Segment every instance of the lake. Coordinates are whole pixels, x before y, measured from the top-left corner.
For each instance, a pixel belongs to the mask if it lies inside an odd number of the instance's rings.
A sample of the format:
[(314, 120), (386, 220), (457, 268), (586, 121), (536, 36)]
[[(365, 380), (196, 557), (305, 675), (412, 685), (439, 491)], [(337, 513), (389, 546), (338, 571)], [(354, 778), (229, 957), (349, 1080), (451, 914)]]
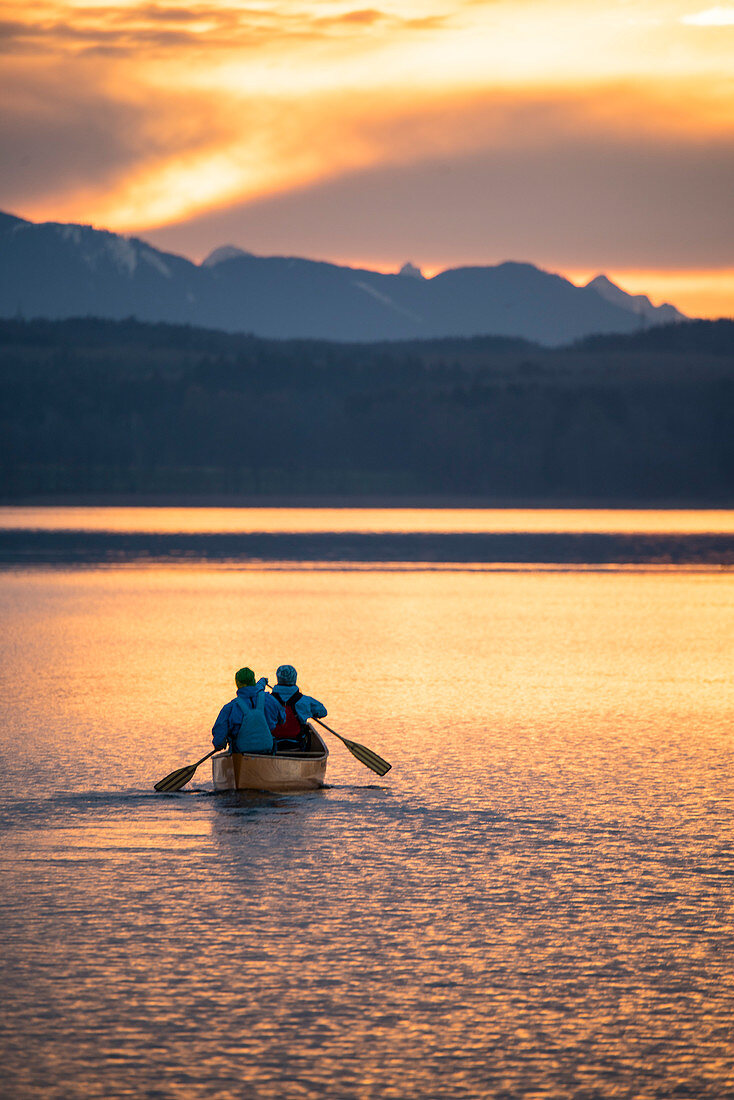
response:
[[(734, 995), (734, 687), (731, 674), (734, 577), (726, 562), (685, 553), (708, 537), (732, 541), (733, 513), (416, 513), (381, 515), (257, 509), (258, 515), (153, 509), (18, 510), (0, 509), (0, 528), (16, 538), (0, 571), (2, 727), (0, 790), (4, 1010), (0, 1024), (4, 1089), (13, 1100), (130, 1097), (368, 1100), (379, 1098), (720, 1098), (734, 1094), (732, 1034)], [(151, 790), (155, 780), (209, 751), (212, 720), (234, 692), (233, 671), (245, 663), (269, 678), (283, 661), (297, 665), (301, 689), (325, 701), (330, 726), (392, 761), (383, 780), (363, 768), (333, 737), (325, 790), (298, 794), (213, 794), (208, 761), (185, 791), (163, 797)], [(679, 539), (683, 560), (599, 562), (338, 558), (307, 561), (274, 556), (292, 537), (344, 535), (385, 537), (535, 535)], [(163, 554), (141, 559), (144, 538), (272, 535), (270, 557), (222, 556)], [(69, 556), (70, 537), (119, 539), (79, 559)]]

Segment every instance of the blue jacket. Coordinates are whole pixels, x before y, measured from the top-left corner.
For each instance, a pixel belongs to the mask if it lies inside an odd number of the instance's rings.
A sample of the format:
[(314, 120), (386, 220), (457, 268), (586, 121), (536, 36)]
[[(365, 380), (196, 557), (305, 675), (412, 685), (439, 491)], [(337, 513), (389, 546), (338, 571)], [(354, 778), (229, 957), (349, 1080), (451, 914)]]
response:
[[(309, 718), (324, 718), (327, 714), (327, 710), (323, 704), (314, 698), (304, 695), (295, 703), (294, 710), (299, 720), (305, 724)], [(271, 690), (279, 699), (287, 702), (290, 697), (301, 689), (296, 686), (289, 686), (277, 684)]]
[[(212, 729), (212, 743), (216, 749), (222, 749), (236, 737), (242, 723), (242, 713), (235, 700), (231, 700), (222, 709)], [(285, 720), (285, 711), (271, 695), (265, 694), (264, 713), (267, 724), (270, 730)], [(250, 706), (254, 706), (253, 700), (258, 693), (264, 690), (268, 680), (262, 677), (255, 686), (238, 687), (237, 692), (238, 699), (248, 701)]]

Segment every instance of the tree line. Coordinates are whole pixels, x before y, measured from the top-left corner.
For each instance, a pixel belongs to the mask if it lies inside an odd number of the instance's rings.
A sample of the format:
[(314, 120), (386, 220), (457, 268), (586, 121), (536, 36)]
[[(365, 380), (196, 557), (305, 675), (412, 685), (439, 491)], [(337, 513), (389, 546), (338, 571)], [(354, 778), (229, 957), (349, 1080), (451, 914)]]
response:
[(66, 321), (0, 321), (0, 473), (5, 501), (41, 494), (312, 495), (462, 496), (502, 502), (535, 501), (731, 503), (734, 486), (734, 321), (690, 322), (623, 336), (594, 337), (565, 348), (549, 349), (520, 340), (493, 337), (357, 345), (310, 341), (276, 341), (180, 326), (85, 319)]

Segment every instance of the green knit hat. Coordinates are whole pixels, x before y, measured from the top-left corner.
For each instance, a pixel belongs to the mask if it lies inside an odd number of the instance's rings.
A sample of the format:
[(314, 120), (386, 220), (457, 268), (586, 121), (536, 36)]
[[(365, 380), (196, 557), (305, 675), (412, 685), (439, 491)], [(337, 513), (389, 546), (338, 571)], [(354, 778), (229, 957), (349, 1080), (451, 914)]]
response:
[(248, 667), (244, 667), (235, 672), (235, 682), (238, 687), (249, 686), (255, 686), (255, 676), (253, 671)]

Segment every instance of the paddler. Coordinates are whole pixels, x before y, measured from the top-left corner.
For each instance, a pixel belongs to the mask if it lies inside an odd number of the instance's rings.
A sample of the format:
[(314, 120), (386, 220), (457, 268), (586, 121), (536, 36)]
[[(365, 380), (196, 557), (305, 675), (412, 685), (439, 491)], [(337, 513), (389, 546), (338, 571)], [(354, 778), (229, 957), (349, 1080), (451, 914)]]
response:
[(307, 723), (309, 718), (324, 718), (327, 714), (327, 709), (322, 703), (314, 698), (302, 694), (297, 685), (297, 670), (291, 665), (280, 665), (276, 672), (277, 683), (271, 690), (271, 696), (284, 708), (285, 716), (282, 722), (273, 731), (272, 735), (276, 743), (276, 751), (306, 751), (309, 741), (309, 734)]
[(274, 752), (273, 730), (284, 722), (286, 717), (285, 710), (274, 696), (264, 692), (269, 680), (264, 677), (255, 682), (254, 672), (248, 667), (244, 667), (235, 672), (236, 697), (222, 708), (212, 730), (212, 741), (215, 749), (222, 749), (229, 743), (231, 751), (241, 753), (270, 753)]

